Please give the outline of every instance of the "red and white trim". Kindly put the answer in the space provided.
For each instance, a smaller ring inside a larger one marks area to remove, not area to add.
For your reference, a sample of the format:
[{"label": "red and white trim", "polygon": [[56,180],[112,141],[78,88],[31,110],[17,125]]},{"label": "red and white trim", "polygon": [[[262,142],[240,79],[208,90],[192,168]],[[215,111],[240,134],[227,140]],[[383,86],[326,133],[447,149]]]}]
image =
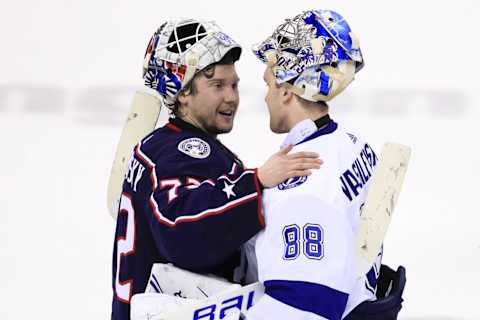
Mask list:
[{"label": "red and white trim", "polygon": [[158,183],[155,171],[155,163],[151,160],[142,152],[140,148],[141,144],[141,141],[135,148],[135,154],[149,167],[150,171],[150,175],[152,183],[152,186],[155,191],[156,187],[157,189]]},{"label": "red and white trim", "polygon": [[136,238],[135,215],[131,196],[129,194],[123,193],[121,198],[119,214],[127,214],[127,223],[125,236],[119,236],[116,240],[117,250],[115,284],[115,297],[120,301],[129,305],[132,295],[133,289],[133,279],[129,279],[124,281],[120,281],[121,258],[135,254],[136,244]]},{"label": "red and white trim", "polygon": [[162,189],[166,187],[171,187],[169,191],[168,192],[168,203],[169,203],[178,197],[178,189],[182,184],[182,182],[178,179],[168,179],[164,180],[160,180],[160,188]]},{"label": "red and white trim", "polygon": [[178,133],[182,132],[182,129],[181,129],[173,124],[171,123],[167,123],[165,126],[173,131]]},{"label": "red and white trim", "polygon": [[254,169],[253,169],[255,177],[254,176],[255,185],[258,195],[258,205],[257,209],[258,217],[259,221],[262,226],[265,226],[264,215],[262,197],[262,190],[260,187],[260,182],[258,176],[258,169],[256,168]]},{"label": "red and white trim", "polygon": [[236,162],[233,162],[232,168],[228,174],[228,175],[232,175],[235,174],[237,167],[237,166]]},{"label": "red and white trim", "polygon": [[174,227],[181,223],[198,221],[207,217],[224,213],[224,212],[248,202],[256,199],[258,196],[257,192],[251,194],[227,203],[219,207],[205,210],[197,214],[193,215],[187,215],[178,217],[173,221],[165,217],[161,212],[158,207],[158,205],[154,198],[152,193],[150,199],[150,205],[158,221],[163,224],[169,227]]},{"label": "red and white trim", "polygon": [[[155,168],[155,163],[144,154],[141,149],[141,142],[136,146],[135,151],[136,155],[148,166],[151,171],[152,191],[149,202],[151,208],[158,222],[170,227],[175,227],[176,225],[181,223],[198,221],[202,219],[210,216],[222,214],[226,211],[256,199],[262,194],[258,192],[261,189],[257,186],[257,192],[242,197],[229,202],[219,207],[205,210],[197,214],[180,216],[173,221],[169,219],[162,214],[154,197],[154,193],[158,186]],[[256,174],[256,170],[247,170],[240,175],[236,180],[232,181],[226,176],[222,176],[218,179],[225,179],[232,183],[236,183],[246,174]],[[215,183],[210,179],[209,179],[202,182],[201,184],[208,183],[215,187]],[[261,222],[263,226],[263,217],[262,215]]]},{"label": "red and white trim", "polygon": [[211,185],[211,186],[215,187],[215,185],[216,185],[214,181],[210,179],[202,181],[201,185],[202,184],[206,183]]},{"label": "red and white trim", "polygon": [[188,189],[195,189],[199,187],[201,183],[199,180],[195,179],[196,178],[187,177],[186,184],[187,184],[186,187]]},{"label": "red and white trim", "polygon": [[256,174],[256,171],[254,170],[245,170],[237,179],[233,180],[230,179],[227,175],[223,175],[218,178],[218,180],[223,179],[227,180],[228,181],[232,184],[234,184],[238,182],[244,175],[249,174]]}]

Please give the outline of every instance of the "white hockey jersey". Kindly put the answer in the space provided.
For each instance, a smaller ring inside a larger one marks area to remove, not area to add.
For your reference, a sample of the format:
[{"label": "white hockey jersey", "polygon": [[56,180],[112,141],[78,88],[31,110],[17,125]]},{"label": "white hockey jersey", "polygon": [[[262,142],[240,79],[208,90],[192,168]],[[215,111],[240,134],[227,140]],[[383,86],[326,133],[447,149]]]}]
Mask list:
[{"label": "white hockey jersey", "polygon": [[314,122],[310,120],[305,120],[296,125],[289,133],[284,143],[296,144],[292,152],[301,151],[316,151],[325,162],[319,170],[314,170],[312,176],[292,178],[274,188],[264,189],[263,200],[266,228],[248,242],[246,246],[249,268],[250,281],[255,281],[255,257],[258,265],[258,280],[264,283],[267,293],[246,314],[248,320],[271,319],[307,320],[312,319],[342,319],[359,304],[366,300],[375,300],[375,291],[381,260],[381,254],[368,274],[358,278],[355,248],[355,238],[360,219],[360,211],[365,199],[374,169],[378,160],[372,148],[355,134],[331,121],[318,131]]}]

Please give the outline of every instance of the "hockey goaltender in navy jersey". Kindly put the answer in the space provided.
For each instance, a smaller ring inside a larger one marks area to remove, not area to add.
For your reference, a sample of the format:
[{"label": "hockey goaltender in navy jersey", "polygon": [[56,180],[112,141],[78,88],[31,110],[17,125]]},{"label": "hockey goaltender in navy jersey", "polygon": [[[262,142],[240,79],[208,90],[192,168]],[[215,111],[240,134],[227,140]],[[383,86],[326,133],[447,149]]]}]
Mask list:
[{"label": "hockey goaltender in navy jersey", "polygon": [[128,320],[130,309],[129,303],[133,294],[144,293],[153,262],[171,262],[181,268],[199,272],[208,272],[231,279],[234,268],[239,260],[238,248],[264,227],[261,209],[261,192],[256,170],[246,170],[239,159],[216,139],[180,119],[173,119],[165,126],[154,131],[136,146],[123,185],[123,190],[117,222],[113,259],[113,277],[112,281],[114,292],[112,311],[112,320]]}]

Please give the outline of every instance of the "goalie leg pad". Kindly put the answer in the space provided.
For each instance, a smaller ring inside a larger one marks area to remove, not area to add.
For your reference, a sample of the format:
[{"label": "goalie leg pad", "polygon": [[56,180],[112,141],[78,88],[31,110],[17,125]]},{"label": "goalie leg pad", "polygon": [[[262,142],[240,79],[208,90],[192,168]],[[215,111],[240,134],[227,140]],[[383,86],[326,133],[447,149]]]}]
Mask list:
[{"label": "goalie leg pad", "polygon": [[241,285],[229,282],[222,278],[211,275],[198,274],[176,267],[171,264],[166,264],[158,263],[153,265],[147,287],[144,293],[161,293],[188,299],[204,299],[225,291],[240,289]]}]

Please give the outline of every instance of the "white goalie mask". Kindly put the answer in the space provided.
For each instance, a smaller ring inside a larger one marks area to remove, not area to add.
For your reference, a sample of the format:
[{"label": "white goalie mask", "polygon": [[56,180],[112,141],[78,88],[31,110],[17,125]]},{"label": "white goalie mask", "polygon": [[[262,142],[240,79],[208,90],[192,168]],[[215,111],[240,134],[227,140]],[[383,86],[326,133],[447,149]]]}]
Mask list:
[{"label": "white goalie mask", "polygon": [[232,51],[234,62],[240,58],[241,48],[235,41],[222,31],[216,22],[191,19],[169,20],[159,28],[152,37],[146,51],[144,61],[143,74],[146,84],[159,92],[165,105],[171,109],[175,104],[176,99],[181,90],[193,78],[195,74],[211,64],[220,62],[228,52]]}]

